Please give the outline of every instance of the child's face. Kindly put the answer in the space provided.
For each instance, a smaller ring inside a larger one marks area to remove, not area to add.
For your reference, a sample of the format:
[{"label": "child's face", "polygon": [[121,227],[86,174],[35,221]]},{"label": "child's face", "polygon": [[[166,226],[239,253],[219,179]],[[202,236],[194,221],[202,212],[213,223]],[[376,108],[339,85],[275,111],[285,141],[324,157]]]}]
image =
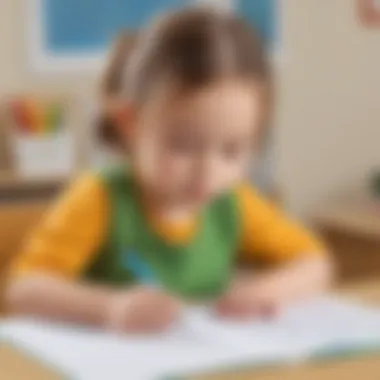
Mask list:
[{"label": "child's face", "polygon": [[234,81],[228,81],[216,84],[195,92],[175,98],[159,93],[144,105],[133,125],[129,143],[132,155],[132,163],[142,181],[158,195],[174,202],[182,202],[188,205],[198,205],[206,202],[216,195],[230,188],[242,178],[252,152],[253,141],[259,120],[259,95],[252,84]]}]

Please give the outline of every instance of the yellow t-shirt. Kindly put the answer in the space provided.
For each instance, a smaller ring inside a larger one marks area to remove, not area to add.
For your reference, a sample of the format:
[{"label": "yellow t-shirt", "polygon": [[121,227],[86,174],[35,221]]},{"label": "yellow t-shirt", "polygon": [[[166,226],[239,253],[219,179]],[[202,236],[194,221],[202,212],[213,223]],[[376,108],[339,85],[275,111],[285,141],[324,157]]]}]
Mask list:
[{"label": "yellow t-shirt", "polygon": [[[108,223],[109,205],[105,188],[100,178],[93,174],[89,174],[76,181],[50,211],[26,242],[18,258],[14,263],[13,272],[18,275],[36,272],[46,272],[69,278],[76,278],[84,271],[95,258],[106,237]],[[269,202],[265,201],[250,185],[242,184],[235,189],[242,223],[242,231],[238,252],[244,260],[262,260],[273,263],[279,263],[292,260],[302,255],[315,254],[323,251],[322,244],[303,228],[287,218]],[[172,242],[180,242],[190,238],[196,226],[195,220],[180,224],[157,219],[151,218],[152,227],[164,238]]]}]

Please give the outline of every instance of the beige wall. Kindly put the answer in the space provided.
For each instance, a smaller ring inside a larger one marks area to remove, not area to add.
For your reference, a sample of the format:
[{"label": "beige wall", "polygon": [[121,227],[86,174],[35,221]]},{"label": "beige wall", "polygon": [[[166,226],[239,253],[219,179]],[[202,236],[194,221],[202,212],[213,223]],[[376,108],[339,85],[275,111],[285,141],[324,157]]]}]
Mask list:
[{"label": "beige wall", "polygon": [[[307,213],[326,196],[347,187],[356,186],[375,165],[380,166],[380,30],[372,31],[364,30],[357,24],[354,4],[356,0],[280,0],[284,5],[284,55],[279,72],[281,93],[276,140],[278,150],[277,161],[278,176],[284,189],[289,206],[297,213]],[[0,0],[0,95],[10,91],[31,90],[43,91],[51,89],[70,94],[92,92],[95,82],[92,74],[63,74],[57,75],[33,73],[28,66],[25,32],[26,28],[25,0]]]},{"label": "beige wall", "polygon": [[347,187],[356,186],[376,164],[380,168],[380,30],[365,30],[357,23],[355,11],[355,0],[284,0],[285,63],[281,75],[282,93],[279,120],[278,143],[279,162],[278,171],[286,190],[291,208],[301,212],[307,212],[327,196]]},{"label": "beige wall", "polygon": [[13,91],[29,89],[34,90],[56,89],[70,92],[79,86],[79,88],[86,87],[90,84],[89,75],[85,76],[76,74],[52,75],[33,72],[28,64],[27,37],[28,30],[27,25],[27,4],[30,0],[0,0],[0,89],[1,93],[8,91]]}]

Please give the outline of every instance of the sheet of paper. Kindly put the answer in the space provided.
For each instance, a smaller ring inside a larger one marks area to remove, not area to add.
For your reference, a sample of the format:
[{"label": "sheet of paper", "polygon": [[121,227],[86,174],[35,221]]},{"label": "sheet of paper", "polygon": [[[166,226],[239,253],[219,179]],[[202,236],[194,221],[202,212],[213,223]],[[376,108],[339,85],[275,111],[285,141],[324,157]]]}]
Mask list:
[{"label": "sheet of paper", "polygon": [[85,380],[95,380],[108,378],[117,379],[149,380],[165,378],[169,375],[185,375],[191,373],[199,373],[245,366],[254,366],[266,364],[284,364],[309,357],[324,350],[329,352],[349,347],[361,349],[371,345],[380,344],[380,311],[343,303],[335,299],[326,298],[297,305],[288,310],[276,320],[270,321],[253,320],[245,323],[219,320],[207,307],[188,308],[184,313],[182,321],[169,332],[152,336],[118,336],[107,333],[59,325],[55,325],[27,320],[10,320],[0,324],[0,336],[56,368],[70,379]]}]

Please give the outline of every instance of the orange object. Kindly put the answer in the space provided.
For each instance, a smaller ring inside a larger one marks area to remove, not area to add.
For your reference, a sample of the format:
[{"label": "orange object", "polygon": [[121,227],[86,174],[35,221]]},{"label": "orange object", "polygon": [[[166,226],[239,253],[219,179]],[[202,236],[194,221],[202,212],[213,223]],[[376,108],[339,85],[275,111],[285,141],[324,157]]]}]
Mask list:
[{"label": "orange object", "polygon": [[12,119],[15,126],[19,131],[25,133],[29,134],[33,133],[32,129],[32,125],[31,114],[24,99],[19,98],[12,101],[10,105]]},{"label": "orange object", "polygon": [[28,110],[30,113],[32,133],[35,135],[43,135],[44,133],[44,108],[42,103],[38,101],[30,99],[27,104]]},{"label": "orange object", "polygon": [[380,27],[380,0],[357,0],[358,6],[359,17],[362,24],[367,27]]}]

